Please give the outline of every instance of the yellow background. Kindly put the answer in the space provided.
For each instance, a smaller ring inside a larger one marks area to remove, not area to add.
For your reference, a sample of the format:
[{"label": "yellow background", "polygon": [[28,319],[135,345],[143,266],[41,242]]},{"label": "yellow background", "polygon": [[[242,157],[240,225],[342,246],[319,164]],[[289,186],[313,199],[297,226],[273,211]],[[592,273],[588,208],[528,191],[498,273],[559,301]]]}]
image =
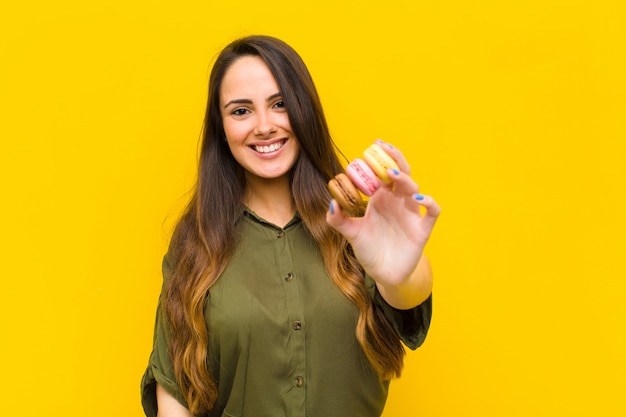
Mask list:
[{"label": "yellow background", "polygon": [[1,177],[0,414],[8,416],[140,416],[139,382],[150,352],[154,310],[161,283],[160,264],[172,226],[194,178],[197,143],[203,115],[209,66],[215,52],[239,35],[263,33],[282,37],[302,54],[316,80],[334,137],[350,159],[378,136],[403,149],[424,192],[433,194],[444,209],[428,250],[436,271],[435,312],[430,335],[424,347],[410,354],[404,377],[393,384],[385,417],[534,416],[626,416],[625,203],[626,17],[622,1],[355,1],[195,2],[62,0],[5,2],[0,7],[0,171]]}]

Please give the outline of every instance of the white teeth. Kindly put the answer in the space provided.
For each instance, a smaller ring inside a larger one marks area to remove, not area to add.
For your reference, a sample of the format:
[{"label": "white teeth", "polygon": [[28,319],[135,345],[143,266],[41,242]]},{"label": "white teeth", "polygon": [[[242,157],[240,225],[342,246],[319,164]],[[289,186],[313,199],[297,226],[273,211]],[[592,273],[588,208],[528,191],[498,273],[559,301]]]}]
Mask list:
[{"label": "white teeth", "polygon": [[254,148],[257,152],[261,153],[265,153],[274,152],[281,148],[283,144],[282,142],[278,143],[275,143],[270,145],[264,146],[254,146]]}]

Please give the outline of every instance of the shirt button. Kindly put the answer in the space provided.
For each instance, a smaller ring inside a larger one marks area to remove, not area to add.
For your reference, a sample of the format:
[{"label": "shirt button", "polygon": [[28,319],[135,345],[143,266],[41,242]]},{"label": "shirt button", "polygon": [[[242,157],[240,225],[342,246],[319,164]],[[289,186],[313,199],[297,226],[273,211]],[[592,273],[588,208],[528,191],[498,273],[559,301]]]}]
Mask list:
[{"label": "shirt button", "polygon": [[300,330],[302,327],[302,322],[297,320],[292,323],[293,330]]},{"label": "shirt button", "polygon": [[284,279],[288,282],[292,281],[293,277],[293,274],[292,273],[288,273],[285,277]]},{"label": "shirt button", "polygon": [[298,388],[302,387],[304,383],[304,378],[300,376],[297,376],[294,381],[294,385]]},{"label": "shirt button", "polygon": [[279,238],[279,239],[284,237],[285,234],[284,231],[281,231],[277,233],[277,238]]}]

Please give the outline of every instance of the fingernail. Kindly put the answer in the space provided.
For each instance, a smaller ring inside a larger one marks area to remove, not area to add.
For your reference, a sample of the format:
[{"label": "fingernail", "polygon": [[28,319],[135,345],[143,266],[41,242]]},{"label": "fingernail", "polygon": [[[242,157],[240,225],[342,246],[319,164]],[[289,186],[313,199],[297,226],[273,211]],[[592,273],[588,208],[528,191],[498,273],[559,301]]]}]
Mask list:
[{"label": "fingernail", "polygon": [[400,171],[396,169],[392,169],[392,170],[395,175],[399,175],[400,173]]},{"label": "fingernail", "polygon": [[394,149],[394,147],[390,144],[386,144],[386,146],[390,149]]},{"label": "fingernail", "polygon": [[424,195],[420,194],[414,194],[414,198],[419,201],[425,200],[424,199]]},{"label": "fingernail", "polygon": [[334,215],[334,202],[335,201],[331,200],[329,208],[331,215]]},{"label": "fingernail", "polygon": [[376,139],[375,142],[376,143],[380,145],[383,145],[384,143],[385,142],[380,139]]}]

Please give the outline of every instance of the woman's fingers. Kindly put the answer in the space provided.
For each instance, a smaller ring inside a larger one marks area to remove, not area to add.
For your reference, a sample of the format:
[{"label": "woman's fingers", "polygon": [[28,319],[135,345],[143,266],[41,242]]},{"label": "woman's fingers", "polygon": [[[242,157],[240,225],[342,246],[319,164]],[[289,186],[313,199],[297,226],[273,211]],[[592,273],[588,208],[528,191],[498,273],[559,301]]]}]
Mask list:
[{"label": "woman's fingers", "polygon": [[[409,201],[408,205],[411,207],[411,211],[419,213],[423,217],[422,224],[429,234],[433,227],[441,211],[441,209],[437,202],[429,195],[421,194],[418,185],[409,175],[404,172],[400,172],[396,170],[389,170],[388,174],[392,181],[393,189],[393,193]],[[420,207],[424,207],[425,211],[422,215]]]},{"label": "woman's fingers", "polygon": [[411,178],[409,174],[404,171],[400,170],[401,171],[390,169],[388,172],[388,177],[392,180],[393,188],[394,192],[400,193],[408,196],[419,192],[419,187],[417,183]]},{"label": "woman's fingers", "polygon": [[410,166],[402,153],[399,149],[394,147],[394,146],[379,139],[375,142],[382,147],[384,151],[394,159],[398,165],[401,171],[410,176]]},{"label": "woman's fingers", "polygon": [[[390,169],[386,172],[391,180],[391,184],[386,184],[377,191],[372,197],[367,211],[371,214],[364,217],[351,217],[346,214],[336,200],[331,201],[326,217],[327,223],[352,243],[358,237],[360,239],[373,233],[373,228],[379,228],[383,219],[390,226],[397,224],[407,228],[409,217],[405,217],[410,212],[417,214],[420,218],[418,227],[428,236],[436,222],[441,210],[438,204],[431,196],[420,193],[419,186],[410,176],[410,166],[400,150],[391,145],[380,140],[375,142],[392,158],[396,161],[399,169]],[[365,229],[366,233],[362,233],[361,228]]]},{"label": "woman's fingers", "polygon": [[429,235],[433,228],[441,212],[441,209],[437,202],[430,195],[426,195],[417,193],[413,195],[413,197],[419,206],[425,207],[425,212],[422,217],[422,221],[425,230],[427,230]]}]

